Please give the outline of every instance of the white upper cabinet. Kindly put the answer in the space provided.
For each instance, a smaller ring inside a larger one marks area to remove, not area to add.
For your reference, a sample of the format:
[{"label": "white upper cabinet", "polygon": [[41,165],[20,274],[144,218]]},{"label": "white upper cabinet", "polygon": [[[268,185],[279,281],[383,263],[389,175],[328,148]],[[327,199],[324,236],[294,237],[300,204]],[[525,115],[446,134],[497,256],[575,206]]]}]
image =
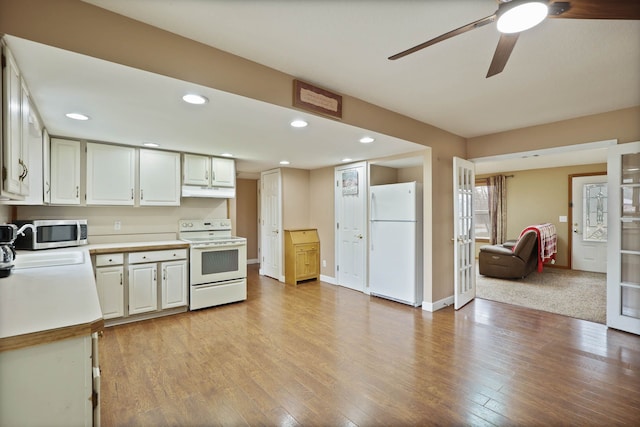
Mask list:
[{"label": "white upper cabinet", "polygon": [[183,171],[183,185],[189,185],[204,186],[235,187],[235,159],[212,157],[188,154],[184,154]]},{"label": "white upper cabinet", "polygon": [[184,162],[183,167],[184,172],[183,173],[184,177],[183,184],[186,185],[209,186],[210,182],[210,172],[211,158],[207,156],[194,155],[190,154],[184,154],[183,156]]},{"label": "white upper cabinet", "polygon": [[131,147],[92,143],[87,143],[87,173],[86,182],[87,186],[86,201],[87,205],[134,205],[135,167],[135,149]]},{"label": "white upper cabinet", "polygon": [[140,149],[139,172],[139,177],[140,187],[139,194],[141,206],[178,206],[180,203],[180,153],[155,150]]},{"label": "white upper cabinet", "polygon": [[23,84],[18,67],[9,50],[3,45],[2,54],[6,66],[2,70],[2,112],[3,116],[2,155],[3,178],[1,191],[3,196],[13,199],[23,199],[28,193],[28,181],[24,181],[29,172],[28,157],[28,142],[23,136],[24,120],[28,122],[29,112],[29,103],[26,88]]},{"label": "white upper cabinet", "polygon": [[50,147],[50,204],[73,205],[80,205],[80,168],[81,154],[79,141],[51,138]]},{"label": "white upper cabinet", "polygon": [[213,157],[211,160],[212,169],[211,178],[211,186],[231,187],[235,187],[235,162],[233,159],[225,158],[219,158]]}]

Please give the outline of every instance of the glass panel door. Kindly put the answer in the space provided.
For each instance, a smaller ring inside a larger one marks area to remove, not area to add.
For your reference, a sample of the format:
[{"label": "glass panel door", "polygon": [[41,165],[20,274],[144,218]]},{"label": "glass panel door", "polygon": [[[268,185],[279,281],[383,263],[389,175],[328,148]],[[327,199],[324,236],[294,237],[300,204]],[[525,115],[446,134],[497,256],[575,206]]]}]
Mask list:
[{"label": "glass panel door", "polygon": [[607,325],[611,327],[640,335],[640,141],[620,145],[610,148],[608,161],[609,185],[609,235],[610,239],[607,281]]}]

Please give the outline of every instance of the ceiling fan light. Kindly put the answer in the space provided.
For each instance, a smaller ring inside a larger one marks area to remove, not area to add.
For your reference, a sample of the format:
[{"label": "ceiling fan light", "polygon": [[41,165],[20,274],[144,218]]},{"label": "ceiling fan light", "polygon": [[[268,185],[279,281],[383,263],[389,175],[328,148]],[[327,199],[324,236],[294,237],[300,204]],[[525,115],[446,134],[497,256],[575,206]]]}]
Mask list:
[{"label": "ceiling fan light", "polygon": [[547,17],[548,11],[548,6],[546,1],[531,1],[519,2],[515,0],[504,4],[503,10],[499,11],[499,16],[497,22],[497,29],[502,33],[517,33],[531,28],[539,24]]}]

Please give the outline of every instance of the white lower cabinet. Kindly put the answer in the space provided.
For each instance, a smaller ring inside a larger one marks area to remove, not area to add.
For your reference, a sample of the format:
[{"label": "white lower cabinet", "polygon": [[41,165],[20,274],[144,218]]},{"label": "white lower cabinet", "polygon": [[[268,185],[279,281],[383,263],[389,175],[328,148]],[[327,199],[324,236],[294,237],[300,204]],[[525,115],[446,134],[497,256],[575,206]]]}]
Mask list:
[{"label": "white lower cabinet", "polygon": [[161,263],[162,275],[162,309],[165,309],[187,305],[188,301],[187,273],[188,269],[186,260],[173,261]]},{"label": "white lower cabinet", "polygon": [[99,298],[104,319],[109,319],[124,316],[124,267],[121,265],[112,267],[100,267],[96,268],[96,282]]},{"label": "white lower cabinet", "polygon": [[182,308],[186,311],[188,303],[188,272],[187,249],[172,249],[125,253],[104,254],[96,255],[94,260],[97,287],[104,319],[110,320],[109,324],[123,323],[173,313]]},{"label": "white lower cabinet", "polygon": [[[93,345],[93,340],[97,338],[97,334],[59,340],[49,343],[0,352],[0,426],[95,426],[99,425],[99,394],[99,377],[99,368],[97,364],[97,345]],[[26,386],[34,384],[38,386]]]},{"label": "white lower cabinet", "polygon": [[128,282],[129,290],[129,315],[154,311],[158,308],[157,295],[157,268],[156,264],[138,264],[129,266],[129,278]]}]

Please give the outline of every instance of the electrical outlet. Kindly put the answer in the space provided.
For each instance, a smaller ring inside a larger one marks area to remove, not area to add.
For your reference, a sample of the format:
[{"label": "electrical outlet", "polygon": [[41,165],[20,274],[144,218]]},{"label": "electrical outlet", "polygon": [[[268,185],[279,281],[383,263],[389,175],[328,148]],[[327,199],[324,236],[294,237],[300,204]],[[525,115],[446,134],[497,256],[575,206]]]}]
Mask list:
[{"label": "electrical outlet", "polygon": [[327,265],[327,264],[326,260],[322,260],[322,267],[326,267]]},{"label": "electrical outlet", "polygon": [[120,220],[116,220],[114,223],[114,230],[116,230],[116,231],[121,229],[121,222]]}]

